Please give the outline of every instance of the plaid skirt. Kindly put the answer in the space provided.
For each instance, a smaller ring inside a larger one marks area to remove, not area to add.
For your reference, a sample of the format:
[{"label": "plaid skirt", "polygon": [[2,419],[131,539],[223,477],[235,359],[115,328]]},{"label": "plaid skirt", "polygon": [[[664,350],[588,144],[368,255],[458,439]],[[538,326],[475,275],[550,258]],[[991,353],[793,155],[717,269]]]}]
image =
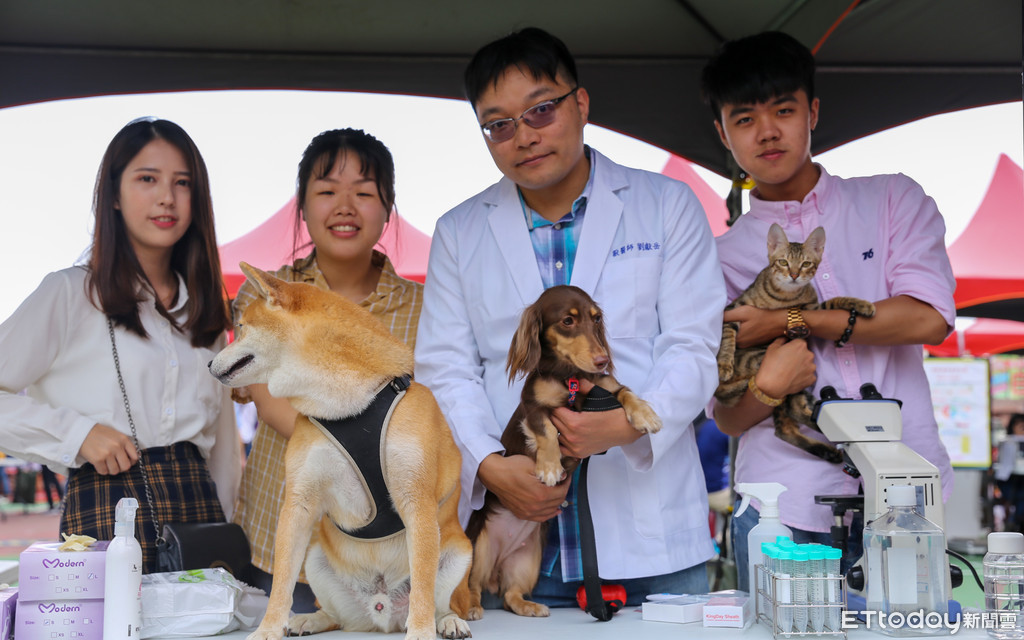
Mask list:
[{"label": "plaid skirt", "polygon": [[99,540],[113,539],[115,506],[122,497],[135,497],[140,504],[136,517],[136,535],[143,549],[143,573],[158,572],[156,546],[157,534],[153,520],[153,506],[156,510],[156,519],[162,529],[164,523],[223,522],[225,518],[208,467],[198,448],[192,443],[180,442],[169,446],[144,449],[140,463],[145,465],[153,495],[152,507],[146,497],[145,484],[138,463],[127,472],[115,475],[100,475],[90,463],[70,472],[65,505],[60,524],[60,532],[89,535]]}]

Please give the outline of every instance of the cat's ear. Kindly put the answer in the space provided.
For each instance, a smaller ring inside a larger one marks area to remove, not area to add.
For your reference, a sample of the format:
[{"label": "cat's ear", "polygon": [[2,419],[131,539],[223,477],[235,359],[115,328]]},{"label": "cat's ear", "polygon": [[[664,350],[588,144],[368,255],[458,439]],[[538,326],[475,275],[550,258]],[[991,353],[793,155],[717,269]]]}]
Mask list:
[{"label": "cat's ear", "polygon": [[819,226],[811,232],[811,233],[804,242],[804,249],[814,255],[820,260],[823,254],[825,243],[825,232],[823,228]]},{"label": "cat's ear", "polygon": [[772,255],[781,248],[788,247],[789,242],[785,233],[781,226],[777,223],[773,223],[770,228],[768,234],[767,239],[768,255]]}]

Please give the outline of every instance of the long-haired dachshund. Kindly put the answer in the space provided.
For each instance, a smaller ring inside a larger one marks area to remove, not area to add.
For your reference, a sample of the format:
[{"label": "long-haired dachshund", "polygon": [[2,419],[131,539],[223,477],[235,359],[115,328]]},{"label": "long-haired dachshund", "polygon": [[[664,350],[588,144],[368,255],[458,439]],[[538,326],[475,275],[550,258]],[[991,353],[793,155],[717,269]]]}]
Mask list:
[{"label": "long-haired dachshund", "polygon": [[[574,471],[579,459],[561,456],[557,430],[549,417],[554,408],[565,405],[580,410],[585,396],[579,390],[579,381],[587,380],[613,394],[624,409],[631,424],[642,433],[655,433],[661,428],[661,421],[648,404],[612,376],[612,361],[604,331],[602,312],[588,294],[575,286],[557,286],[546,290],[523,314],[510,346],[507,363],[510,384],[520,374],[526,375],[520,403],[504,431],[501,440],[506,456],[521,454],[535,459],[537,479],[551,487]],[[524,596],[534,589],[538,578],[544,537],[542,523],[520,520],[501,504],[496,495],[487,492],[483,508],[472,515],[467,532],[474,545],[473,563],[469,578],[471,604],[467,619],[478,619],[483,615],[480,601],[483,588],[502,597],[506,609],[523,616],[548,616],[547,606],[525,600]]]}]

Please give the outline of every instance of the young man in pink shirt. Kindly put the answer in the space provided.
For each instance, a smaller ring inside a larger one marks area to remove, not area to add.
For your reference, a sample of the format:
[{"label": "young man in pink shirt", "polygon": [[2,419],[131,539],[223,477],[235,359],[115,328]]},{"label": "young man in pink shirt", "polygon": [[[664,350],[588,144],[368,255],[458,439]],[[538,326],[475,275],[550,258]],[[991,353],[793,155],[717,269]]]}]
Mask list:
[{"label": "young man in pink shirt", "polygon": [[[944,222],[934,203],[914,181],[901,174],[845,179],[830,175],[810,158],[810,139],[819,117],[819,99],[814,96],[814,60],[808,48],[784,33],[768,32],[727,43],[703,70],[703,91],[722,141],[738,163],[758,184],[750,196],[750,209],[717,243],[730,301],[736,298],[767,264],[766,236],[772,222],[782,225],[790,241],[801,242],[819,225],[827,232],[824,257],[812,282],[820,300],[849,295],[874,302],[878,310],[873,318],[856,317],[852,333],[843,338],[852,314],[841,310],[804,311],[802,315],[811,335],[806,339],[785,340],[790,319],[787,310],[766,311],[744,306],[725,313],[725,320],[740,322],[739,345],[770,344],[754,383],[770,401],[812,386],[816,398],[822,386],[832,385],[841,397],[860,398],[860,385],[872,382],[885,398],[902,399],[903,441],[941,470],[944,501],[952,491],[952,471],[949,458],[939,438],[923,363],[923,344],[939,344],[954,326],[954,279],[944,245]],[[780,516],[799,542],[830,542],[831,509],[814,503],[814,495],[857,493],[859,481],[843,473],[840,465],[825,462],[775,437],[770,407],[749,391],[730,409],[714,403],[714,417],[723,432],[740,437],[735,482],[780,482],[789,489],[780,496]],[[732,522],[738,566],[746,566],[746,533],[757,523],[758,513],[751,509]],[[746,572],[740,571],[740,588],[748,589]],[[820,433],[803,427],[808,436],[824,440]],[[853,531],[851,541],[859,545],[860,535]]]}]

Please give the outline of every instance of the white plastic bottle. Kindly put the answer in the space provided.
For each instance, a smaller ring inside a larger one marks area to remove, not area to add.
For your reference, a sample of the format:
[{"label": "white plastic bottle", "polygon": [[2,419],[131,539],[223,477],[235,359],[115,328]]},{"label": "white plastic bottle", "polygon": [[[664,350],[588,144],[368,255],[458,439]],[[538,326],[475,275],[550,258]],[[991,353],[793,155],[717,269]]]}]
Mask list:
[{"label": "white plastic bottle", "polygon": [[142,621],[141,604],[142,548],[135,536],[135,516],[139,502],[134,498],[121,498],[115,508],[114,538],[106,550],[103,613],[103,640],[134,640],[139,639]]},{"label": "white plastic bottle", "polygon": [[916,490],[912,485],[890,486],[887,490],[888,512],[866,525],[864,535],[864,556],[866,560],[867,588],[867,610],[881,613],[873,630],[892,636],[933,635],[948,634],[948,629],[942,625],[914,624],[911,614],[918,616],[937,613],[945,617],[948,607],[946,585],[948,570],[945,557],[945,538],[941,529],[922,515],[917,509]]},{"label": "white plastic bottle", "polygon": [[780,522],[779,515],[778,498],[781,493],[787,490],[785,486],[776,482],[769,483],[738,483],[734,488],[742,497],[741,505],[734,517],[739,517],[747,508],[752,497],[757,498],[761,503],[759,523],[749,531],[746,542],[748,567],[747,568],[748,581],[746,585],[751,597],[756,597],[758,581],[755,568],[762,560],[761,546],[763,542],[776,542],[776,536],[792,537],[792,531]]},{"label": "white plastic bottle", "polygon": [[983,561],[983,565],[986,613],[990,616],[994,627],[988,629],[989,635],[1000,640],[1024,640],[1024,535],[1017,532],[993,532],[988,535],[988,549]]}]

